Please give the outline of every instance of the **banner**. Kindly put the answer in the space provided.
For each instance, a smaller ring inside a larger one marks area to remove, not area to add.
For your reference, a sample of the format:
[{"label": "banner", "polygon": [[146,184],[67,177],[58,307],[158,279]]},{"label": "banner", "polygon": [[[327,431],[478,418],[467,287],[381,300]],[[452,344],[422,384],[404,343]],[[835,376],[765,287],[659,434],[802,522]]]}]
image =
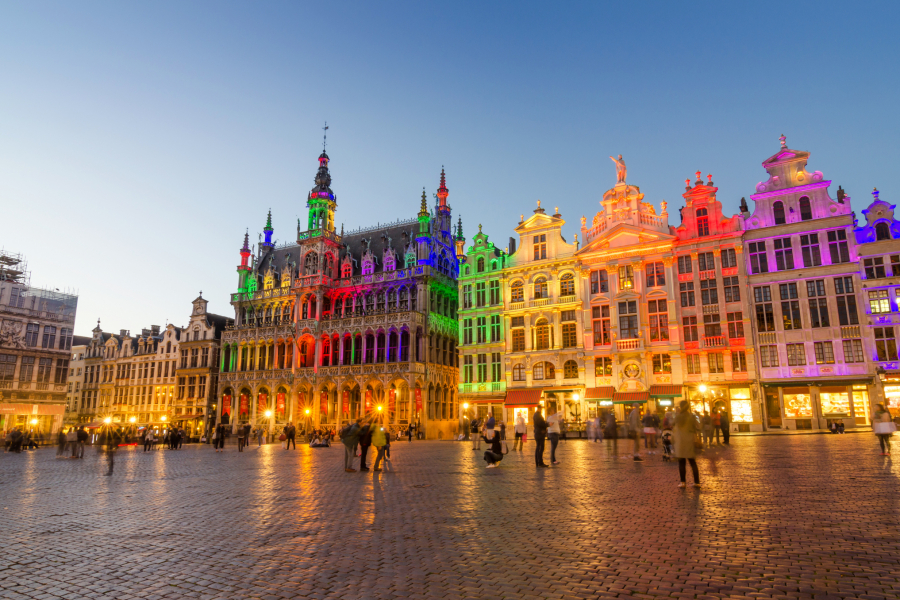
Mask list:
[{"label": "banner", "polygon": [[372,408],[372,392],[368,388],[365,392],[365,400],[364,409],[366,413],[371,412]]},{"label": "banner", "polygon": [[392,388],[393,389],[389,389],[388,398],[388,412],[394,412],[395,410],[396,394],[396,390]]},{"label": "banner", "polygon": [[279,414],[284,415],[285,413],[285,393],[276,393],[276,410]]},{"label": "banner", "polygon": [[267,402],[267,393],[259,393],[258,398],[257,415],[262,414],[266,411],[268,407]]},{"label": "banner", "polygon": [[231,410],[232,406],[232,395],[224,395],[222,402],[222,415],[226,414],[230,415]]},{"label": "banner", "polygon": [[304,414],[304,410],[306,402],[305,399],[305,392],[300,391],[298,394],[298,402],[297,404],[298,408],[297,412],[298,418],[302,417]]},{"label": "banner", "polygon": [[421,388],[416,388],[415,393],[416,411],[421,413],[422,409],[422,403]]},{"label": "banner", "polygon": [[240,404],[239,409],[239,414],[244,415],[249,414],[249,400],[247,394],[241,394],[239,400]]},{"label": "banner", "polygon": [[323,390],[320,395],[320,412],[327,414],[327,410],[328,396],[327,391]]},{"label": "banner", "polygon": [[347,390],[343,390],[342,410],[344,414],[350,414],[350,406],[349,391]]}]

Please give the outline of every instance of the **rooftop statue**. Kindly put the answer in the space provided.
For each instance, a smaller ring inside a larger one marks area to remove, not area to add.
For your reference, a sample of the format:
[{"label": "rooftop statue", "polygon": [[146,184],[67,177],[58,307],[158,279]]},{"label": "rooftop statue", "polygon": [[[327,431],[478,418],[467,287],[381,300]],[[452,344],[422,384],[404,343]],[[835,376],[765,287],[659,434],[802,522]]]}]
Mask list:
[{"label": "rooftop statue", "polygon": [[627,170],[626,166],[622,158],[622,154],[619,154],[617,159],[611,156],[610,157],[612,161],[616,164],[617,183],[626,183]]}]

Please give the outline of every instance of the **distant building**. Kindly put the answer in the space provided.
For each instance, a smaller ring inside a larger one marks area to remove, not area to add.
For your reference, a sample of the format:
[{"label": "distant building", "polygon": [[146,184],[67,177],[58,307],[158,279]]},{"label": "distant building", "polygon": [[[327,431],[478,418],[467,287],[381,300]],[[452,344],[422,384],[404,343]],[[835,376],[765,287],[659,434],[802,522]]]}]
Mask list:
[{"label": "distant building", "polygon": [[64,417],[64,425],[70,425],[78,424],[84,378],[85,354],[92,338],[85,336],[73,336],[66,393],[66,411]]},{"label": "distant building", "polygon": [[22,255],[0,251],[0,348],[0,430],[18,426],[46,434],[54,433],[62,424],[66,405],[67,381],[77,303],[77,295],[31,286],[25,259]]}]

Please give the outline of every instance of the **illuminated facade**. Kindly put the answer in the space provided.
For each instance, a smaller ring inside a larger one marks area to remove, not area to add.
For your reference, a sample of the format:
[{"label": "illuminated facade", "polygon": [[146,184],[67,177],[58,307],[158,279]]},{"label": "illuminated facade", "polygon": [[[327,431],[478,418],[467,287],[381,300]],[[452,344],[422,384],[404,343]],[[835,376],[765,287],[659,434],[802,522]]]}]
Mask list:
[{"label": "illuminated facade", "polygon": [[384,410],[394,427],[416,422],[429,438],[449,437],[458,431],[457,296],[458,261],[443,170],[432,213],[423,190],[420,211],[414,218],[338,234],[334,219],[337,202],[331,186],[328,155],[322,151],[314,187],[307,196],[308,220],[305,228],[298,223],[296,241],[275,247],[271,213],[257,247],[251,249],[247,235],[240,253],[237,290],[231,297],[236,323],[224,331],[218,385],[218,418],[231,424],[248,423],[277,430],[289,421],[303,427],[334,427],[371,411]]},{"label": "illuminated facade", "polygon": [[873,393],[874,363],[866,359],[864,333],[857,304],[860,280],[850,201],[839,188],[836,201],[828,194],[829,181],[818,171],[811,173],[805,169],[810,153],[788,149],[783,135],[779,151],[761,163],[770,177],[756,186],[754,214],[743,205],[744,259],[748,275],[752,324],[763,396],[763,417],[768,428],[801,429],[828,428],[832,422],[843,422],[848,428],[869,423],[869,395]]}]

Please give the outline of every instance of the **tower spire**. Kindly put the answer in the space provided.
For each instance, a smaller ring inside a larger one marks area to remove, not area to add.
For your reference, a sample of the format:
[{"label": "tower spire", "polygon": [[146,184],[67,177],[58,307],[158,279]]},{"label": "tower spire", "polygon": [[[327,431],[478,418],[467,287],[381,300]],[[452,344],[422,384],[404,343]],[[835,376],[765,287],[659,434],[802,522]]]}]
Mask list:
[{"label": "tower spire", "polygon": [[459,262],[463,262],[465,258],[465,239],[463,233],[461,215],[458,220],[454,242],[456,249],[456,255]]},{"label": "tower spire", "polygon": [[318,159],[319,166],[315,179],[315,186],[308,195],[307,207],[309,208],[308,223],[308,230],[325,230],[330,232],[334,230],[334,212],[336,208],[336,198],[330,186],[332,180],[328,166],[330,159],[323,146],[323,151]]},{"label": "tower spire", "polygon": [[449,207],[447,205],[447,198],[449,194],[449,191],[446,185],[446,180],[445,173],[443,165],[440,178],[440,186],[437,191],[437,195],[439,200],[439,210],[444,211],[449,211]]},{"label": "tower spire", "polygon": [[427,206],[427,197],[426,192],[424,186],[422,194],[420,210],[418,214],[419,217],[428,217],[429,213]]},{"label": "tower spire", "polygon": [[273,230],[272,226],[271,209],[269,209],[267,219],[266,225],[264,228],[264,240],[261,245],[266,248],[271,248],[275,246],[272,240]]}]

